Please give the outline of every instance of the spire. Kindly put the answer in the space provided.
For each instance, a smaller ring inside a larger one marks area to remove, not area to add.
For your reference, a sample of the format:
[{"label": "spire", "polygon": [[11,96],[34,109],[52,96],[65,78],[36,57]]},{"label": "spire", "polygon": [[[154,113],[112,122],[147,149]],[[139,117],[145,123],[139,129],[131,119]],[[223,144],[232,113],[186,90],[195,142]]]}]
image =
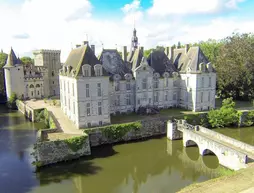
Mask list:
[{"label": "spire", "polygon": [[11,50],[8,56],[6,63],[4,67],[15,67],[15,66],[18,62],[18,60],[11,46]]},{"label": "spire", "polygon": [[137,32],[135,27],[134,27],[132,39],[131,44],[131,50],[133,51],[137,49],[138,47],[138,38],[136,34],[136,32]]}]

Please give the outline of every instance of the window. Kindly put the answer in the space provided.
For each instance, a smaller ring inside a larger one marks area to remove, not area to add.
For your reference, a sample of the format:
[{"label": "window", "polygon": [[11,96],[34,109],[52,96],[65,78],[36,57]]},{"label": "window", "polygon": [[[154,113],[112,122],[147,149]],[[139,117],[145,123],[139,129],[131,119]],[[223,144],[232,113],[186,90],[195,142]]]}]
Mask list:
[{"label": "window", "polygon": [[142,79],[142,89],[147,89],[147,79],[143,78],[145,79]]},{"label": "window", "polygon": [[31,91],[31,96],[33,96],[33,91]]},{"label": "window", "polygon": [[202,77],[201,84],[202,89],[204,86],[204,77]]},{"label": "window", "polygon": [[130,81],[126,81],[126,90],[130,90],[131,89],[130,86]]},{"label": "window", "polygon": [[138,106],[140,103],[140,99],[138,99]]},{"label": "window", "polygon": [[98,68],[96,70],[96,76],[100,76],[101,74],[101,70],[102,69]]},{"label": "window", "polygon": [[185,94],[185,101],[188,102],[188,100],[189,96],[188,98],[189,93],[187,91]]},{"label": "window", "polygon": [[115,106],[119,106],[120,104],[120,95],[117,95],[115,101]]},{"label": "window", "polygon": [[165,91],[165,101],[168,101],[168,91]]},{"label": "window", "polygon": [[84,69],[84,76],[88,77],[89,75],[89,71],[86,67],[86,69]]},{"label": "window", "polygon": [[210,92],[208,92],[208,102],[210,102]]},{"label": "window", "polygon": [[159,94],[158,92],[155,92],[154,97],[154,102],[158,102]]},{"label": "window", "polygon": [[68,93],[70,93],[69,84],[69,82],[67,82],[67,89]]},{"label": "window", "polygon": [[102,115],[102,109],[101,104],[102,106],[101,102],[98,102],[98,115]]},{"label": "window", "polygon": [[38,90],[37,94],[40,95],[40,92]]},{"label": "window", "polygon": [[211,77],[209,77],[209,87],[211,87]]},{"label": "window", "polygon": [[127,94],[126,97],[126,105],[131,105],[131,98],[130,94]]},{"label": "window", "polygon": [[189,87],[189,77],[187,77],[187,87]]},{"label": "window", "polygon": [[73,97],[75,95],[74,92],[74,83],[72,83],[72,89]]},{"label": "window", "polygon": [[54,80],[53,83],[54,85]]},{"label": "window", "polygon": [[120,89],[120,85],[119,81],[116,81],[115,84],[115,91],[119,91]]},{"label": "window", "polygon": [[159,82],[158,78],[157,80],[156,78],[154,81],[154,88],[158,88]]},{"label": "window", "polygon": [[91,127],[91,123],[87,123],[87,126],[88,128]]},{"label": "window", "polygon": [[177,98],[177,96],[175,92],[173,95],[173,100],[176,100]]},{"label": "window", "polygon": [[52,71],[52,76],[54,76],[54,71]]},{"label": "window", "polygon": [[99,121],[99,126],[102,126],[102,121]]},{"label": "window", "polygon": [[101,83],[98,83],[97,86],[97,95],[100,97],[102,95],[101,88]]},{"label": "window", "polygon": [[177,81],[173,81],[173,86],[176,87],[177,87]]},{"label": "window", "polygon": [[165,78],[165,87],[168,87],[168,78]]},{"label": "window", "polygon": [[66,107],[66,96],[64,96],[64,104]]},{"label": "window", "polygon": [[63,81],[64,90],[63,88],[64,92],[66,90],[65,87],[65,81]]},{"label": "window", "polygon": [[71,109],[70,100],[71,99],[68,99],[68,103],[69,111]]},{"label": "window", "polygon": [[90,97],[89,88],[89,84],[86,84],[86,97]]},{"label": "window", "polygon": [[73,114],[75,114],[75,102],[73,102]]},{"label": "window", "polygon": [[201,97],[200,100],[202,104],[203,101],[203,92],[201,92]]},{"label": "window", "polygon": [[90,103],[88,103],[86,104],[87,116],[90,116],[91,114],[91,113],[90,109],[91,111],[90,107]]}]

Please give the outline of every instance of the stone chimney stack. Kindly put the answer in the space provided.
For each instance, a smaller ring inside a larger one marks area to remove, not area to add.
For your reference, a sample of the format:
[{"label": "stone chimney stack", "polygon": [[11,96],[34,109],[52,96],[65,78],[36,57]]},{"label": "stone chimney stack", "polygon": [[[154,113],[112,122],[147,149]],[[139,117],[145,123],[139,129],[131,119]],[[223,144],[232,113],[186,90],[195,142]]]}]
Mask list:
[{"label": "stone chimney stack", "polygon": [[83,41],[83,45],[88,45],[88,41]]},{"label": "stone chimney stack", "polygon": [[168,58],[173,62],[174,53],[174,49],[171,45],[171,47],[168,47]]},{"label": "stone chimney stack", "polygon": [[142,45],[140,48],[141,53],[143,54],[144,50],[144,47]]},{"label": "stone chimney stack", "polygon": [[169,47],[166,47],[164,51],[164,52],[168,57],[169,51]]},{"label": "stone chimney stack", "polygon": [[127,46],[123,46],[122,54],[122,58],[125,63],[127,60]]},{"label": "stone chimney stack", "polygon": [[187,44],[185,46],[185,53],[187,54],[189,50],[190,46],[191,45]]},{"label": "stone chimney stack", "polygon": [[91,48],[94,54],[95,54],[95,45],[91,45]]}]

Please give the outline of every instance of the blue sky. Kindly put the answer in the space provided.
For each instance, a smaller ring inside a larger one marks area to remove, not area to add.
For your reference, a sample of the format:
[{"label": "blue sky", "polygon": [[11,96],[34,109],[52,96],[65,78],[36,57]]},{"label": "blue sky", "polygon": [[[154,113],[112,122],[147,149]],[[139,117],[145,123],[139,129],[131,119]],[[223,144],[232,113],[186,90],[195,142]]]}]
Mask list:
[{"label": "blue sky", "polygon": [[5,52],[9,52],[11,45],[20,56],[27,55],[31,55],[33,49],[61,49],[62,53],[62,60],[65,60],[71,48],[85,40],[88,35],[89,44],[95,44],[97,54],[101,51],[103,45],[107,48],[115,48],[120,49],[125,45],[129,46],[135,18],[135,23],[140,45],[147,49],[158,45],[169,46],[178,42],[187,43],[195,42],[210,39],[208,38],[220,39],[229,35],[235,31],[242,32],[254,32],[254,0],[7,0],[0,0],[0,21],[3,26],[9,26],[0,31],[0,46]]}]

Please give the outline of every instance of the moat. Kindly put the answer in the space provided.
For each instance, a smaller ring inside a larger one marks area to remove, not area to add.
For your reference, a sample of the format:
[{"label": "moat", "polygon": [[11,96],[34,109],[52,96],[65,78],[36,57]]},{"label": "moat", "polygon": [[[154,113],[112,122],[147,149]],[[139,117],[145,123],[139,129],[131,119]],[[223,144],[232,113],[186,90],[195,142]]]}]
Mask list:
[{"label": "moat", "polygon": [[[199,155],[197,147],[184,148],[181,140],[173,141],[169,141],[165,137],[139,142],[118,145],[112,146],[110,145],[93,149],[93,155],[89,157],[66,163],[57,164],[51,167],[43,168],[39,173],[34,173],[34,169],[31,164],[31,158],[29,154],[30,149],[35,141],[37,125],[25,120],[24,116],[16,111],[7,111],[1,105],[0,111],[0,190],[4,193],[35,193],[39,192],[86,193],[96,193],[100,192],[107,193],[143,193],[156,192],[161,193],[175,192],[188,185],[195,182],[201,182],[221,175],[228,170],[219,165],[217,157],[211,155],[203,157]],[[219,129],[218,131],[248,143],[254,146],[254,138],[251,134],[254,128],[231,129]]]}]

